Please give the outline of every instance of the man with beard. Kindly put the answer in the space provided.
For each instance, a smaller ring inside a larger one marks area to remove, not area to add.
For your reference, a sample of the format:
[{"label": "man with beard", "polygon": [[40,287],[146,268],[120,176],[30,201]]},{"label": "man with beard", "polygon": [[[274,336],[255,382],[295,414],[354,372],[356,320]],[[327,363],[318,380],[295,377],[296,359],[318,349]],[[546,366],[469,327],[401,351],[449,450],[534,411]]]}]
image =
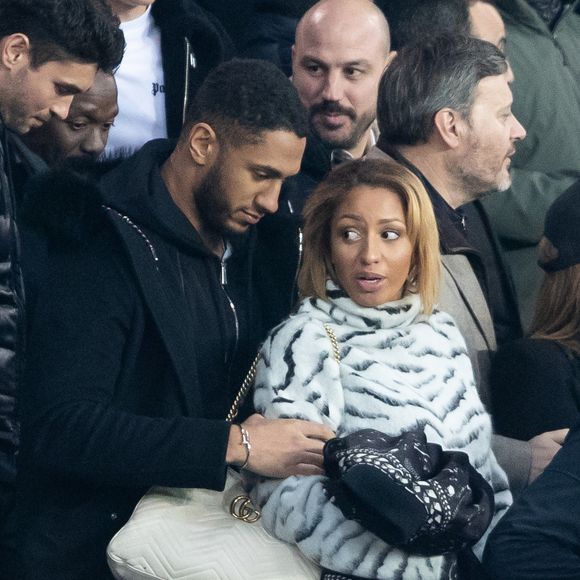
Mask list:
[{"label": "man with beard", "polygon": [[371,0],[321,0],[306,12],[298,23],[292,54],[292,80],[309,115],[310,130],[299,176],[288,181],[282,193],[281,211],[299,214],[306,198],[315,185],[322,180],[335,164],[348,159],[360,158],[376,142],[376,132],[373,126],[376,115],[376,104],[379,80],[393,55],[390,50],[390,36],[388,24],[381,10]]},{"label": "man with beard", "polygon": [[[391,156],[414,171],[423,182],[432,200],[439,229],[443,259],[443,277],[439,307],[453,316],[466,340],[482,400],[489,406],[488,375],[491,354],[496,346],[496,331],[507,333],[503,326],[519,325],[516,306],[507,290],[509,280],[504,269],[498,244],[484,213],[479,210],[480,198],[490,191],[508,189],[511,182],[509,169],[516,142],[523,139],[527,133],[511,112],[512,96],[509,84],[512,75],[504,55],[497,47],[485,41],[460,35],[439,37],[403,47],[380,82],[377,118],[380,131],[379,144],[368,157]],[[540,474],[559,448],[567,430],[541,434],[528,443],[495,436],[494,451],[517,491]]]},{"label": "man with beard", "polygon": [[0,336],[0,552],[3,556],[3,529],[7,511],[11,508],[19,443],[19,427],[17,405],[25,361],[25,328],[26,308],[22,270],[22,256],[20,244],[19,204],[16,196],[15,161],[28,153],[17,137],[55,117],[66,118],[73,96],[89,89],[98,69],[111,71],[121,61],[124,41],[118,23],[103,0],[1,0],[0,5]]},{"label": "man with beard", "polygon": [[[65,231],[53,234],[48,279],[40,295],[32,333],[27,387],[22,400],[23,441],[19,493],[11,524],[14,538],[7,577],[24,579],[108,578],[105,550],[109,540],[127,520],[140,497],[151,485],[223,489],[227,465],[241,466],[256,473],[274,477],[322,473],[322,444],[333,434],[324,426],[301,421],[267,420],[243,408],[235,425],[224,420],[266,332],[261,314],[266,305],[292,289],[278,288],[274,296],[262,296],[260,281],[274,265],[256,264],[256,225],[265,214],[276,211],[282,181],[299,170],[307,129],[307,118],[294,87],[274,65],[261,61],[233,61],[223,64],[208,75],[194,99],[177,145],[163,140],[154,140],[99,181],[103,199],[75,230],[86,233],[76,248],[66,243]],[[69,174],[60,183],[50,180],[56,192],[68,186],[75,202],[88,189],[86,179],[75,187]],[[39,211],[54,229],[64,211],[49,194],[50,203]],[[277,269],[285,267],[285,256],[278,256]]]}]

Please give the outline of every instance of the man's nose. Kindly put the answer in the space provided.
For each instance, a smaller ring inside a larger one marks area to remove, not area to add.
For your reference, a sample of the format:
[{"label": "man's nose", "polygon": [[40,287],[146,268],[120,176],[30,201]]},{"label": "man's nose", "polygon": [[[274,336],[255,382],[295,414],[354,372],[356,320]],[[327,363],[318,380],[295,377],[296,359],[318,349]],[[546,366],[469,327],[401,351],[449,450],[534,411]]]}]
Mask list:
[{"label": "man's nose", "polygon": [[511,135],[512,140],[516,141],[523,140],[526,136],[526,132],[525,128],[521,124],[515,116],[513,118],[513,124],[512,128]]},{"label": "man's nose", "polygon": [[278,208],[278,202],[282,184],[280,181],[274,181],[263,191],[256,197],[256,203],[259,209],[264,213],[275,213]]},{"label": "man's nose", "polygon": [[329,101],[338,102],[343,98],[344,90],[342,77],[338,71],[331,71],[326,75],[321,96],[324,100]]},{"label": "man's nose", "polygon": [[62,97],[55,103],[50,107],[50,112],[58,117],[63,120],[67,118],[69,111],[74,95],[69,95]]},{"label": "man's nose", "polygon": [[108,133],[99,127],[96,127],[88,132],[84,139],[81,141],[80,148],[81,152],[92,157],[97,158],[103,151],[106,145]]}]

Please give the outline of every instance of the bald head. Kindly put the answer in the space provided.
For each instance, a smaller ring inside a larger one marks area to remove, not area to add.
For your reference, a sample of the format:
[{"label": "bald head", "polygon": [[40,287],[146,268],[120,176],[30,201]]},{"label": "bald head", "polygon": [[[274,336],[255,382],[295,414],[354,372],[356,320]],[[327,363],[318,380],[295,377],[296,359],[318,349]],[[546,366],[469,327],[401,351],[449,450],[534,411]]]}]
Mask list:
[{"label": "bald head", "polygon": [[491,3],[484,0],[470,0],[469,11],[471,30],[471,34],[476,37],[496,45],[500,50],[505,51],[506,33],[505,26],[502,18],[496,7]]},{"label": "bald head", "polygon": [[375,117],[379,79],[390,58],[390,36],[388,24],[381,10],[370,0],[322,0],[307,11],[298,24],[293,51],[293,81],[304,104],[309,110],[312,129],[330,149],[339,148],[348,150],[356,156],[362,155],[368,140],[369,128]]},{"label": "bald head", "polygon": [[390,33],[388,24],[381,10],[372,2],[368,0],[321,0],[309,9],[300,20],[297,26],[295,38],[296,46],[307,40],[302,35],[313,35],[317,37],[343,39],[349,36],[357,37],[362,40],[370,35],[386,56],[390,50]]}]

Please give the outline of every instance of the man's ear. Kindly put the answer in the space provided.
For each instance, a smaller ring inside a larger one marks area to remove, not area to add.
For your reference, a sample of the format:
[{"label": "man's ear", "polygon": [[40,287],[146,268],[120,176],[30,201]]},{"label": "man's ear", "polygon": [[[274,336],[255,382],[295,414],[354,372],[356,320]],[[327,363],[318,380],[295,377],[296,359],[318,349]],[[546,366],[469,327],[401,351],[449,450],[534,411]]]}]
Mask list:
[{"label": "man's ear", "polygon": [[463,127],[466,122],[464,118],[456,111],[450,108],[443,108],[436,113],[434,119],[434,129],[444,143],[451,149],[456,149],[460,144],[464,132]]},{"label": "man's ear", "polygon": [[384,70],[385,70],[390,66],[392,62],[398,54],[397,51],[391,50],[388,54],[386,58]]},{"label": "man's ear", "polygon": [[196,165],[204,166],[211,162],[215,157],[217,153],[218,145],[216,133],[210,125],[206,123],[196,123],[191,129],[189,135],[188,147],[190,155]]},{"label": "man's ear", "polygon": [[19,33],[14,33],[3,38],[0,44],[0,61],[5,68],[12,70],[20,67],[29,65],[30,57],[30,43],[29,39],[25,34]]}]

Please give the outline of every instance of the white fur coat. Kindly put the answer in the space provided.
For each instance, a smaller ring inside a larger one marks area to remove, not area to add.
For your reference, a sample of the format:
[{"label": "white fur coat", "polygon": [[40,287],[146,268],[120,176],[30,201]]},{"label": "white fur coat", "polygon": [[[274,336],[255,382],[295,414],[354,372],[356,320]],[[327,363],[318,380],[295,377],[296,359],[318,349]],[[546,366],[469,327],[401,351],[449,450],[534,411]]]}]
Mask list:
[{"label": "white fur coat", "polygon": [[[361,308],[334,288],[329,293],[330,302],[313,298],[303,301],[297,313],[273,330],[263,347],[256,380],[255,403],[257,410],[269,418],[282,417],[306,419],[327,424],[340,436],[370,427],[393,436],[416,427],[424,428],[428,441],[440,444],[444,449],[464,451],[495,491],[496,511],[492,527],[511,503],[507,479],[491,451],[491,421],[478,396],[464,341],[450,316],[439,311],[429,316],[422,316],[419,297],[413,294],[378,308]],[[253,499],[262,506],[263,525],[276,537],[295,544],[311,559],[330,569],[367,578],[433,579],[448,578],[455,561],[455,555],[430,557],[414,556],[388,545],[354,521],[348,520],[326,497],[321,475],[260,482],[253,491]],[[336,362],[324,323],[329,324],[338,339],[341,361]],[[476,547],[476,553],[483,551],[484,536]]]}]

